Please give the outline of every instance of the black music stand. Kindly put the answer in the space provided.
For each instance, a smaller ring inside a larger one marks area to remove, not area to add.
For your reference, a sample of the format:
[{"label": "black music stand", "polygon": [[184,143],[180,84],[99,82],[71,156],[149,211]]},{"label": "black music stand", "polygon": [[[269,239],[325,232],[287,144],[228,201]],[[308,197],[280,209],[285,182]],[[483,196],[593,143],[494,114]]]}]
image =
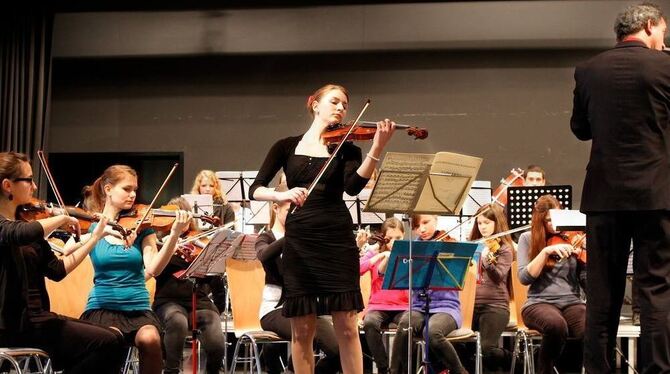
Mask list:
[{"label": "black music stand", "polygon": [[[197,339],[200,332],[197,328],[197,297],[196,293],[198,285],[198,281],[213,275],[221,275],[224,271],[220,264],[225,263],[225,259],[232,256],[244,238],[244,234],[225,229],[217,232],[207,245],[195,259],[191,263],[187,269],[180,273],[175,275],[179,279],[189,279],[192,283],[192,297],[191,301],[192,311],[192,316],[191,320],[192,326],[192,366],[193,374],[198,373],[198,360]],[[226,339],[228,339],[224,333],[224,348],[227,344]]]},{"label": "black music stand", "polygon": [[[480,244],[476,243],[427,241],[419,241],[415,242],[410,256],[410,241],[395,241],[391,253],[382,289],[406,289],[411,288],[419,291],[419,298],[424,300],[423,312],[424,316],[424,338],[426,346],[422,360],[425,374],[430,374],[429,342],[430,295],[427,290],[462,290],[465,282],[465,277],[475,252]],[[412,300],[410,300],[410,312]],[[410,273],[410,262],[412,268]]]},{"label": "black music stand", "polygon": [[508,196],[507,211],[507,219],[509,224],[509,228],[513,229],[527,225],[531,223],[532,211],[536,201],[539,197],[549,194],[554,196],[560,202],[563,209],[571,209],[572,205],[572,185],[552,185],[549,186],[508,187],[507,191]]}]

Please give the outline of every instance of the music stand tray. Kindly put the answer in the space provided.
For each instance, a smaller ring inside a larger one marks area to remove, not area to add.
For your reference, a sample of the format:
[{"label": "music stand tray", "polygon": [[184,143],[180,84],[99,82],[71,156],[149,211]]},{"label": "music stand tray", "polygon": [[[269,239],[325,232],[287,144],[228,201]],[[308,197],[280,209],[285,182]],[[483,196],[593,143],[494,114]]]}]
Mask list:
[{"label": "music stand tray", "polygon": [[[429,289],[438,290],[459,290],[463,288],[466,274],[471,261],[479,245],[479,243],[422,241],[413,241],[412,246],[412,289],[417,290]],[[382,289],[409,289],[409,241],[401,240],[396,240],[393,245]]]}]

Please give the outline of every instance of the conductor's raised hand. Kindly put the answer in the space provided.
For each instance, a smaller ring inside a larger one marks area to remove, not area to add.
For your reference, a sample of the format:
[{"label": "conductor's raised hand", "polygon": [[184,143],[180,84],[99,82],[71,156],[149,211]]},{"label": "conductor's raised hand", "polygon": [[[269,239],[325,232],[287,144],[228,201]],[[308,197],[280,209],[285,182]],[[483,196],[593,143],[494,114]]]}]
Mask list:
[{"label": "conductor's raised hand", "polygon": [[276,202],[290,202],[298,206],[302,206],[306,198],[307,198],[308,192],[306,188],[299,187],[295,187],[287,191],[280,192],[276,192]]}]

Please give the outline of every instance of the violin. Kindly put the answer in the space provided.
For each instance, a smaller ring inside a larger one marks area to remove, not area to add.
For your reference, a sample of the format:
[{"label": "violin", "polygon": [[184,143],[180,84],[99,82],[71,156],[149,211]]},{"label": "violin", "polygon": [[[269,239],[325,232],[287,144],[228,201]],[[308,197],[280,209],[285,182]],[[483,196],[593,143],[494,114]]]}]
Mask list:
[{"label": "violin", "polygon": [[437,230],[432,240],[431,241],[452,242],[457,242],[457,240],[449,235],[448,236],[448,232],[440,230]]},{"label": "violin", "polygon": [[174,255],[179,257],[190,264],[202,251],[206,247],[210,240],[208,237],[202,237],[197,239],[191,240],[190,239],[200,235],[201,233],[196,230],[191,230],[186,232],[183,236],[186,243],[178,244],[176,249]]},{"label": "violin", "polygon": [[507,177],[501,180],[500,184],[494,191],[492,195],[492,202],[499,204],[503,209],[506,205],[508,200],[507,189],[510,187],[519,187],[523,186],[525,182],[524,176],[524,170],[519,168],[513,168]]},{"label": "violin", "polygon": [[[349,141],[361,141],[372,140],[376,134],[377,125],[375,122],[367,121],[358,121],[346,140]],[[333,144],[340,143],[344,137],[348,134],[352,126],[352,122],[345,124],[332,124],[327,127],[325,132],[322,137],[328,145]],[[409,125],[396,124],[395,129],[403,129],[407,130],[407,134],[414,137],[416,139],[423,139],[427,138],[428,134],[427,130],[422,128],[407,126]]]},{"label": "violin", "polygon": [[[566,232],[561,232],[549,238],[547,242],[547,246],[559,244],[568,244],[572,246],[571,256],[575,256],[579,262],[586,264],[587,258],[585,247],[586,234],[584,232],[576,231],[564,231]],[[556,264],[562,260],[558,255],[552,254],[547,259],[545,267],[549,269],[553,268]],[[577,250],[581,248],[581,252]]]},{"label": "violin", "polygon": [[[47,218],[52,216],[66,214],[77,219],[81,230],[88,231],[92,223],[99,221],[99,217],[82,208],[70,206],[65,206],[62,208],[55,207],[51,204],[32,197],[29,203],[18,206],[15,214],[17,219],[25,221],[32,221]],[[120,232],[123,237],[127,236],[126,230],[116,222],[112,221],[108,221],[108,225],[115,230]],[[72,233],[72,228],[68,226],[62,229]]]},{"label": "violin", "polygon": [[[135,229],[138,233],[148,228],[151,228],[159,232],[169,232],[176,218],[176,212],[180,208],[176,205],[165,205],[155,209],[151,209],[149,205],[139,204],[135,204],[132,208],[121,213],[117,221],[124,228],[128,230]],[[192,217],[200,219],[215,226],[219,226],[220,222],[219,217],[215,217],[204,214],[195,213]]]},{"label": "violin", "polygon": [[499,251],[501,247],[501,239],[499,236],[498,238],[490,239],[483,241],[489,250],[486,257],[489,263],[493,264],[497,264],[497,260],[499,256]]}]

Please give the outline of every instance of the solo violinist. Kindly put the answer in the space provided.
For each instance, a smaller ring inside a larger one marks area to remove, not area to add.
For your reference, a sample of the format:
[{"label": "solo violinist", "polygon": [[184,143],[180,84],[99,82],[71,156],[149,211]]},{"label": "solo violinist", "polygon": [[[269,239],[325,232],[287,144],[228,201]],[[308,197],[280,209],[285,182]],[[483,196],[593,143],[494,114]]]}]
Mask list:
[{"label": "solo violinist", "polygon": [[585,288],[586,278],[586,266],[575,255],[580,253],[581,248],[575,248],[568,240],[555,243],[553,238],[560,234],[552,227],[549,209],[561,209],[558,199],[551,195],[544,195],[538,199],[533,208],[531,223],[531,231],[523,233],[520,237],[518,245],[518,273],[520,282],[525,285],[529,285],[527,301],[522,308],[522,317],[525,324],[530,328],[541,332],[543,336],[539,354],[538,373],[554,373],[553,368],[564,347],[567,338],[571,337],[580,340],[584,337],[586,305],[581,298],[581,288]]},{"label": "solo violinist", "polygon": [[[429,353],[437,360],[431,360],[436,372],[445,369],[451,374],[458,374],[467,373],[454,347],[446,337],[453,331],[461,327],[462,319],[460,301],[458,291],[448,290],[427,290],[430,297],[429,338]],[[392,349],[390,373],[399,374],[408,372],[407,353],[407,338],[409,322],[409,314],[405,312],[399,322]],[[412,227],[419,241],[432,240],[453,241],[455,240],[437,229],[437,215],[420,214],[412,216]],[[425,306],[425,301],[419,298],[419,292],[414,292],[411,302],[411,329],[414,337],[420,337],[424,323],[424,316],[422,312]]]},{"label": "solo violinist", "polygon": [[[185,339],[190,333],[192,317],[192,301],[193,283],[187,279],[177,279],[177,273],[187,269],[194,254],[184,252],[193,251],[201,244],[196,242],[182,245],[172,257],[163,271],[156,278],[156,291],[153,308],[162,323],[164,332],[163,341],[166,356],[163,374],[175,374],[180,372],[184,343]],[[198,338],[207,356],[207,363],[206,372],[210,374],[219,373],[224,355],[224,337],[221,328],[221,320],[218,309],[208,297],[209,288],[206,280],[203,284],[199,281],[196,290],[196,312],[197,324],[196,328],[200,330]],[[186,212],[192,208],[182,196],[170,200],[167,205],[175,205]],[[184,226],[182,237],[189,232],[195,231],[197,224],[194,218],[188,226]]]},{"label": "solo violinist", "polygon": [[0,281],[0,347],[26,346],[42,349],[48,353],[56,370],[64,370],[68,373],[101,373],[116,374],[120,371],[123,339],[117,331],[101,326],[61,316],[51,312],[44,277],[57,281],[62,279],[79,265],[100,239],[111,232],[104,217],[100,219],[99,226],[91,233],[89,238],[81,242],[76,250],[61,259],[57,258],[44,238],[61,226],[74,224],[78,227],[76,219],[64,215],[60,215],[31,222],[22,222],[14,218],[18,206],[29,203],[36,188],[33,179],[33,172],[27,156],[13,152],[0,153],[0,272],[3,276]]},{"label": "solo violinist", "polygon": [[[330,84],[320,88],[308,98],[307,108],[313,119],[310,128],[302,135],[285,138],[275,143],[267,155],[249,192],[253,199],[280,202],[289,201],[299,208],[287,217],[283,261],[288,265],[284,270],[284,300],[283,315],[292,319],[292,359],[296,373],[312,373],[314,369],[313,341],[317,315],[331,314],[337,335],[342,368],[345,373],[362,373],[363,367],[356,313],[364,308],[360,290],[358,270],[358,251],[352,229],[353,223],[342,197],[344,191],[351,195],[357,195],[365,186],[394,130],[394,123],[388,119],[378,123],[370,149],[364,157],[360,148],[348,142],[343,145],[320,180],[314,181],[331,154],[325,140],[327,126],[342,122],[347,114],[349,98],[346,88]],[[273,191],[267,187],[280,168],[286,175],[289,190],[284,192]],[[308,197],[306,187],[313,182],[317,183]]]},{"label": "solo violinist", "polygon": [[[122,333],[127,344],[138,347],[141,373],[158,373],[162,372],[161,326],[157,317],[151,309],[145,281],[160,274],[169,261],[174,251],[179,235],[190,222],[192,216],[189,212],[178,211],[161,251],[157,249],[155,230],[151,228],[143,229],[139,233],[134,231],[125,239],[120,239],[107,237],[97,243],[90,254],[94,270],[94,284],[89,296],[82,319],[118,329]],[[84,188],[85,206],[90,210],[101,213],[105,217],[116,220],[122,212],[131,210],[134,204],[138,187],[136,171],[128,166],[122,165],[114,165],[107,168],[104,172],[93,184]],[[80,244],[69,241],[66,245],[66,250],[76,250]],[[86,234],[82,238],[82,243],[86,242]],[[95,230],[95,222],[89,230]]]},{"label": "solo violinist", "polygon": [[[511,354],[499,346],[500,337],[508,325],[510,316],[509,303],[508,278],[514,255],[514,244],[509,234],[501,237],[485,241],[485,246],[481,254],[480,267],[480,280],[477,286],[473,319],[473,329],[480,332],[484,368],[488,371],[497,371],[508,370],[511,363]],[[479,208],[476,214],[477,218],[470,235],[470,241],[480,240],[508,230],[508,224],[501,207],[496,204],[486,204]]]}]

